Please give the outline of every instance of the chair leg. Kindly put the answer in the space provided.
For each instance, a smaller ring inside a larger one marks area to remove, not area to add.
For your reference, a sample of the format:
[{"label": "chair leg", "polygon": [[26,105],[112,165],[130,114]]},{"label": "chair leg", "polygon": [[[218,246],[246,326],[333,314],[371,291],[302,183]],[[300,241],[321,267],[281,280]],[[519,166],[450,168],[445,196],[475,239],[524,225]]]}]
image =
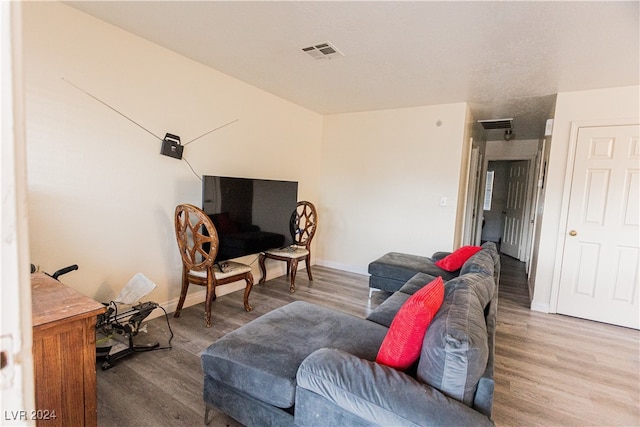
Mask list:
[{"label": "chair leg", "polygon": [[215,298],[215,286],[210,276],[208,278],[207,288],[206,292],[205,311],[205,325],[207,328],[211,327],[211,308],[212,302]]},{"label": "chair leg", "polygon": [[253,308],[249,303],[249,295],[252,289],[253,285],[253,277],[252,273],[249,272],[245,278],[245,280],[247,284],[245,289],[243,303],[244,301],[244,307],[245,311],[249,312],[253,310]]},{"label": "chair leg", "polygon": [[297,271],[298,260],[294,258],[289,261],[291,262],[287,262],[288,271],[290,265],[290,293],[294,293],[295,291],[295,279]]},{"label": "chair leg", "polygon": [[259,265],[261,272],[261,277],[259,281],[259,284],[265,283],[266,279],[266,271],[265,262],[266,256],[264,253],[260,253],[259,258]]},{"label": "chair leg", "polygon": [[305,263],[307,271],[309,281],[313,281],[313,279],[311,269],[310,259],[310,255],[307,255],[307,257],[305,257]]},{"label": "chair leg", "polygon": [[174,317],[176,318],[180,316],[180,313],[186,298],[188,288],[189,284],[186,272],[183,268],[182,285],[181,292],[178,304],[176,309],[174,313]]}]

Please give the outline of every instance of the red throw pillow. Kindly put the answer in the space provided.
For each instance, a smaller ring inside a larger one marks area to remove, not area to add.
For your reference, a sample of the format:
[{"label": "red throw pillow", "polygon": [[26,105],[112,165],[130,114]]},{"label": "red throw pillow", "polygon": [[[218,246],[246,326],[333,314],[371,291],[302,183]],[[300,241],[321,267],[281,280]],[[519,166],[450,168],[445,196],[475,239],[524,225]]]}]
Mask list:
[{"label": "red throw pillow", "polygon": [[464,263],[472,256],[476,253],[481,250],[481,246],[463,246],[455,251],[449,255],[436,262],[435,265],[447,271],[452,272],[461,269]]},{"label": "red throw pillow", "polygon": [[438,277],[411,296],[402,306],[394,318],[379,350],[376,362],[401,370],[407,370],[419,357],[425,335],[429,325],[443,302],[444,296],[444,285],[442,277]]}]

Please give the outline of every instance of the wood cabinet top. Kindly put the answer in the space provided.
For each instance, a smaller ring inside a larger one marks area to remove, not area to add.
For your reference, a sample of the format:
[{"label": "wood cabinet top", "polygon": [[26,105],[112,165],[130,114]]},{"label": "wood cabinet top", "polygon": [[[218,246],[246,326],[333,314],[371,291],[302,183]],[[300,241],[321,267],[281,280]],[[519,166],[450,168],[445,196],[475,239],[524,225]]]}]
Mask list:
[{"label": "wood cabinet top", "polygon": [[32,320],[34,330],[43,329],[53,324],[58,324],[62,321],[71,321],[92,316],[96,316],[106,311],[106,307],[102,304],[84,295],[43,273],[35,273],[31,275],[32,297]]}]

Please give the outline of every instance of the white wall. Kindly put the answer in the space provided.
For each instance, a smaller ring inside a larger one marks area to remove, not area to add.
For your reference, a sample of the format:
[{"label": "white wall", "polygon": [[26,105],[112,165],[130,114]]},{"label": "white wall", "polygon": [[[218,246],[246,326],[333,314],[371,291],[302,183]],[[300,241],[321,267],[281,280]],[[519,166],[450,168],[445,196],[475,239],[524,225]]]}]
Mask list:
[{"label": "white wall", "polygon": [[500,140],[496,141],[487,141],[486,146],[486,161],[503,160],[518,160],[533,159],[537,156],[539,141],[537,140],[517,140],[507,141]]},{"label": "white wall", "polygon": [[[396,251],[429,256],[436,250],[452,250],[454,242],[457,212],[461,161],[465,135],[467,107],[464,103],[347,114],[325,116],[322,151],[321,196],[317,263],[353,272],[366,273],[369,263],[389,251]],[[447,207],[439,207],[440,197],[447,197]]]},{"label": "white wall", "polygon": [[[468,106],[464,103],[326,116],[320,116],[56,2],[27,2],[23,3],[31,261],[49,272],[76,262],[81,269],[64,277],[65,283],[98,300],[110,300],[134,273],[143,272],[160,286],[148,298],[169,306],[178,298],[181,267],[173,233],[173,208],[181,202],[200,204],[200,183],[186,163],[159,155],[160,141],[68,83],[73,83],[126,114],[157,135],[169,132],[180,135],[185,142],[234,119],[240,120],[185,147],[185,155],[197,173],[293,180],[300,181],[299,198],[314,201],[319,207],[320,224],[314,253],[318,263],[364,274],[370,261],[391,250],[428,255],[434,251],[451,249],[457,244],[460,213],[460,180],[468,135]],[[638,117],[638,86],[559,94],[551,145],[539,249],[533,309],[549,310],[571,120]],[[240,288],[241,284],[220,288],[221,294]],[[441,196],[448,199],[447,207],[438,207]]]},{"label": "white wall", "polygon": [[535,266],[535,286],[532,304],[532,309],[545,312],[556,312],[552,305],[552,283],[558,279],[559,267],[556,263],[558,244],[562,238],[561,209],[570,138],[571,123],[589,121],[596,123],[610,119],[633,119],[637,122],[640,116],[640,86],[630,86],[617,88],[559,93],[557,97],[553,133],[551,138],[548,168],[545,179],[544,210],[542,221],[537,262]]},{"label": "white wall", "polygon": [[[468,236],[463,237],[468,237],[466,244],[478,245],[481,243],[482,219],[484,196],[484,190],[486,182],[486,169],[487,163],[486,159],[487,143],[485,136],[485,132],[481,125],[472,120],[471,134],[473,139],[472,147],[469,149],[478,148],[479,166],[478,174],[476,178],[468,177],[469,182],[468,185],[476,185],[476,192],[475,201],[470,203],[475,203],[475,211],[476,215],[473,220],[475,223],[475,232]],[[465,215],[473,215],[473,208],[469,208],[469,212],[465,212]],[[472,228],[470,232],[474,230]]]},{"label": "white wall", "polygon": [[[461,154],[458,169],[459,169],[458,192],[454,206],[456,210],[454,228],[454,235],[452,249],[455,249],[463,245],[464,234],[465,230],[465,219],[467,215],[467,199],[469,192],[469,177],[471,157],[471,152],[475,135],[476,122],[471,112],[469,105],[465,104],[465,124],[461,142]],[[455,159],[451,159],[453,168],[455,168]]]},{"label": "white wall", "polygon": [[[74,84],[117,109],[160,137],[167,132],[179,135],[186,142],[214,128],[234,120],[238,121],[185,147],[185,156],[198,174],[241,176],[299,181],[299,199],[318,200],[319,164],[322,124],[321,116],[181,56],[57,2],[24,2],[24,43],[26,75],[28,168],[30,215],[31,261],[49,273],[75,262],[81,269],[62,277],[65,283],[100,301],[111,300],[135,273],[142,272],[159,286],[148,298],[166,306],[176,303],[180,290],[181,264],[174,235],[173,214],[176,205],[185,202],[201,205],[201,183],[185,162],[160,155],[160,141],[70,84]],[[240,288],[242,283],[219,288],[218,295]],[[256,262],[253,266],[256,283],[260,276]],[[191,302],[202,302],[202,296]]]}]

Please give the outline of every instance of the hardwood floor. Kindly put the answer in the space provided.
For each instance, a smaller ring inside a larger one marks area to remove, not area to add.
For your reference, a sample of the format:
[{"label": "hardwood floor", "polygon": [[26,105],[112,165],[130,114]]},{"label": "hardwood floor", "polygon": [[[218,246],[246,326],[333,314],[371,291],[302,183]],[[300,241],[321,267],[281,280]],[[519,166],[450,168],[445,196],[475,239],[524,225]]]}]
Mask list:
[{"label": "hardwood floor", "polygon": [[[498,426],[640,426],[640,382],[639,345],[640,335],[638,331],[557,315],[544,314],[530,311],[523,264],[503,256],[499,297],[496,348],[494,419]],[[308,282],[304,271],[298,273],[296,280],[297,290],[292,296],[288,291],[288,281],[283,276],[254,287],[250,299],[255,311],[248,313],[243,310],[241,291],[218,298],[212,305],[212,328],[204,328],[204,303],[184,309],[179,319],[168,317],[174,334],[172,349],[138,354],[122,360],[110,370],[101,371],[98,363],[98,426],[197,426],[203,424],[202,377],[199,353],[218,338],[265,313],[295,300],[305,300],[358,316],[364,317],[387,297],[387,293],[375,291],[370,301],[368,297],[368,277],[322,267],[314,267],[314,282]],[[148,333],[136,336],[137,342],[158,341],[164,347],[170,336],[164,316],[148,322]],[[214,413],[211,426],[238,426],[237,422],[221,413]]]},{"label": "hardwood floor", "polygon": [[529,311],[529,301],[523,264],[503,255],[499,298],[496,349],[494,419],[497,425],[609,426],[640,426],[640,380],[639,345],[640,331],[564,316]]}]

